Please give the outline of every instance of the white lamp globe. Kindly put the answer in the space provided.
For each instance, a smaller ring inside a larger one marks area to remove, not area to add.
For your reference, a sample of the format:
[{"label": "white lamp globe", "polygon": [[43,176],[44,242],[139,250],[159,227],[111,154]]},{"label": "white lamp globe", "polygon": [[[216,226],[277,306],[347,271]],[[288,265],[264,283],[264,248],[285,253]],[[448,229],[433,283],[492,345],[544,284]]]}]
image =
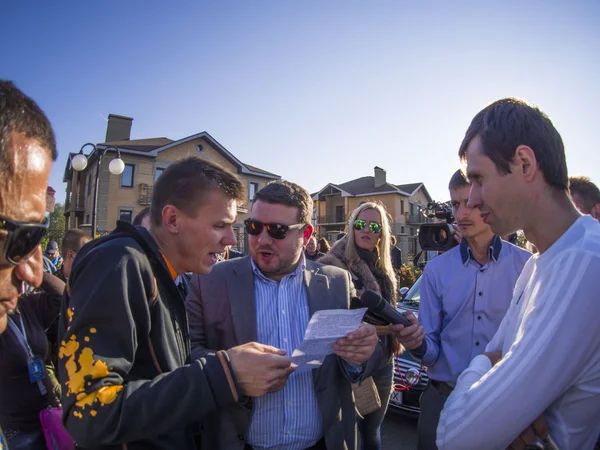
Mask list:
[{"label": "white lamp globe", "polygon": [[87,165],[87,160],[86,156],[80,153],[79,153],[72,158],[71,164],[73,169],[77,171],[81,171],[85,169]]},{"label": "white lamp globe", "polygon": [[121,158],[114,158],[109,164],[109,172],[115,175],[119,175],[124,172],[125,166],[125,165]]}]

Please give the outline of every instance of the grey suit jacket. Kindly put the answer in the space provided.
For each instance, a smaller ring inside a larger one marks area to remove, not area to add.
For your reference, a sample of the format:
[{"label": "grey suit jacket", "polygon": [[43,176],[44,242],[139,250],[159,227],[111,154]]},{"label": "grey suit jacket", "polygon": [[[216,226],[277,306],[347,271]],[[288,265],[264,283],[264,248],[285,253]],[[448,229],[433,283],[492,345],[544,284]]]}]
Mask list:
[{"label": "grey suit jacket", "polygon": [[[186,302],[188,310],[192,359],[200,359],[205,355],[216,350],[225,350],[257,339],[254,281],[250,256],[215,264],[210,274],[204,276],[194,275]],[[329,450],[357,449],[356,414],[349,375],[336,355],[329,355],[321,367],[313,370],[314,388],[322,415],[326,445]],[[304,277],[310,314],[322,309],[348,309],[355,290],[348,271],[307,261]],[[205,417],[202,424],[202,446],[206,449],[240,450],[244,448],[246,435],[250,424],[252,403],[251,399],[245,404],[239,404],[216,412]],[[360,379],[365,378],[378,368],[382,357],[382,346],[378,345],[374,354],[368,362]]]}]

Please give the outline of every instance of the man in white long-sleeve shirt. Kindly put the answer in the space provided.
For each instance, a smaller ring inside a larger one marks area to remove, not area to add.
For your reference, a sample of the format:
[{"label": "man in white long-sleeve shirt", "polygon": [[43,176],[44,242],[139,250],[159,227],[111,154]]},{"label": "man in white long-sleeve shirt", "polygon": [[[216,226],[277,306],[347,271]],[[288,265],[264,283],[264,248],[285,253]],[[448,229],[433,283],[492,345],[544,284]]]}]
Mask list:
[{"label": "man in white long-sleeve shirt", "polygon": [[547,422],[550,435],[561,449],[592,449],[600,431],[600,303],[600,223],[588,216],[581,217],[568,196],[568,178],[562,139],[547,116],[536,108],[514,99],[504,99],[491,104],[475,116],[460,147],[459,155],[466,163],[466,172],[472,184],[469,204],[480,209],[483,218],[497,235],[505,235],[521,228],[540,252],[527,262],[516,285],[511,305],[497,333],[482,355],[475,357],[460,377],[442,412],[437,433],[437,444],[440,449],[486,449],[523,448],[536,437],[526,429],[542,415]]}]

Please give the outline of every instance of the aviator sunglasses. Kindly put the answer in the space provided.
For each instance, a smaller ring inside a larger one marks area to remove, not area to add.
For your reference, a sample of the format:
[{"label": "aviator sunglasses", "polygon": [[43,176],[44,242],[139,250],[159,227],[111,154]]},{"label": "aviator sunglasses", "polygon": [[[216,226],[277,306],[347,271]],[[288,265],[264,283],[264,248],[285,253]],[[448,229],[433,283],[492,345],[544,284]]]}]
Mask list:
[{"label": "aviator sunglasses", "polygon": [[0,216],[0,230],[7,230],[7,236],[4,243],[3,254],[5,259],[9,262],[14,265],[22,264],[28,260],[40,244],[48,230],[48,218],[45,218],[44,223],[19,222]]},{"label": "aviator sunglasses", "polygon": [[[371,221],[368,225],[371,232],[377,234],[381,232],[382,226],[380,223],[375,222]],[[367,221],[360,219],[356,219],[353,224],[354,229],[359,231],[364,229],[367,225]]]},{"label": "aviator sunglasses", "polygon": [[246,231],[251,235],[256,236],[260,235],[265,227],[268,234],[271,238],[275,239],[280,240],[285,238],[288,231],[290,230],[303,228],[306,224],[300,224],[286,225],[275,223],[263,223],[259,221],[251,219],[246,219],[244,222]]}]

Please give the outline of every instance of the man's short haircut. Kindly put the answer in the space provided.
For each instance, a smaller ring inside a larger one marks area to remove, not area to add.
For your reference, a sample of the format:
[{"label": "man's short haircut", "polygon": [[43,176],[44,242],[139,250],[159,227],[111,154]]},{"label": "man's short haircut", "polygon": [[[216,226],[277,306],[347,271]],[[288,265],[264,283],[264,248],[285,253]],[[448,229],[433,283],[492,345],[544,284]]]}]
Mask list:
[{"label": "man's short haircut", "polygon": [[464,187],[468,187],[470,186],[469,182],[464,173],[461,169],[458,169],[452,176],[449,182],[448,188],[449,190],[458,189]]},{"label": "man's short haircut", "polygon": [[297,184],[283,180],[277,180],[268,184],[256,193],[255,200],[259,200],[271,204],[279,204],[287,206],[295,207],[299,209],[298,223],[306,224],[310,224],[312,215],[313,205],[312,199],[307,191]]},{"label": "man's short haircut", "polygon": [[33,100],[24,94],[10,81],[0,80],[0,176],[2,180],[10,179],[15,169],[12,167],[10,151],[10,141],[13,133],[22,133],[28,138],[38,140],[42,147],[48,150],[53,161],[57,160],[56,139],[50,123],[45,114]]},{"label": "man's short haircut", "polygon": [[230,199],[242,201],[245,197],[245,190],[244,186],[237,176],[220,166],[212,162],[196,156],[190,156],[170,164],[161,175],[155,184],[151,201],[150,212],[151,222],[156,226],[162,226],[162,212],[165,206],[172,205],[190,217],[196,217],[200,208],[206,200],[206,195],[213,191],[218,190]]},{"label": "man's short haircut", "polygon": [[573,176],[569,178],[569,189],[571,194],[575,193],[580,196],[583,202],[583,206],[585,209],[584,214],[590,214],[595,205],[600,203],[600,190],[588,177],[582,176]]},{"label": "man's short haircut", "polygon": [[566,160],[562,138],[547,115],[537,108],[515,98],[505,98],[497,101],[487,106],[474,117],[466,133],[459,150],[459,156],[465,160],[468,145],[475,137],[480,136],[483,154],[491,159],[501,174],[510,174],[510,164],[513,160],[516,149],[520,145],[529,146],[534,152],[537,162],[546,182],[550,185],[567,192],[568,188],[568,180]]},{"label": "man's short haircut", "polygon": [[142,222],[145,217],[149,215],[150,211],[150,207],[146,207],[137,214],[134,218],[132,224],[135,226],[141,226]]},{"label": "man's short haircut", "polygon": [[80,229],[68,229],[64,235],[61,244],[61,253],[66,256],[67,250],[72,250],[78,252],[82,245],[81,240],[85,238],[91,240],[91,236],[82,230]]}]

